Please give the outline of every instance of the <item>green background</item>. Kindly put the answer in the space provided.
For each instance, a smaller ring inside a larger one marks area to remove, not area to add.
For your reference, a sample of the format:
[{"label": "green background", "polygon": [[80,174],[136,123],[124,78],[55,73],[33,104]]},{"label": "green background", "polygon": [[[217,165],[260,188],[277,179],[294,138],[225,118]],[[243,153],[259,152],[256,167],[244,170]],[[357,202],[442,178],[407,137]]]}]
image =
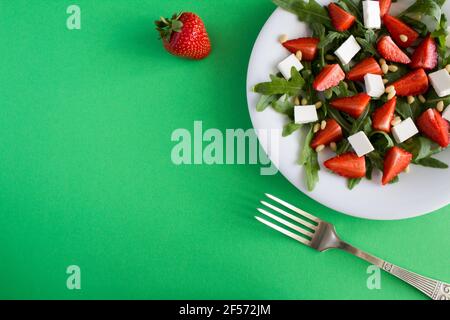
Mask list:
[{"label": "green background", "polygon": [[[0,299],[47,298],[76,299],[80,298],[205,299],[422,299],[422,295],[394,278],[382,274],[382,290],[367,290],[366,263],[337,250],[319,254],[258,224],[253,217],[264,192],[274,193],[333,223],[345,239],[388,260],[426,275],[449,281],[450,207],[413,220],[390,222],[365,221],[333,212],[300,193],[281,176],[260,176],[258,165],[174,166],[171,161],[171,133],[178,128],[192,129],[194,120],[203,120],[203,128],[250,128],[245,89],[246,70],[254,39],[275,7],[267,0],[186,1],[80,0],[82,29],[70,31],[66,28],[66,8],[74,2],[59,0],[0,0],[0,244]],[[213,42],[213,53],[205,61],[193,62],[171,57],[163,49],[153,28],[153,19],[182,10],[193,10],[204,19]],[[72,292],[66,288],[66,267],[73,264],[80,265],[82,274],[82,290]]]}]

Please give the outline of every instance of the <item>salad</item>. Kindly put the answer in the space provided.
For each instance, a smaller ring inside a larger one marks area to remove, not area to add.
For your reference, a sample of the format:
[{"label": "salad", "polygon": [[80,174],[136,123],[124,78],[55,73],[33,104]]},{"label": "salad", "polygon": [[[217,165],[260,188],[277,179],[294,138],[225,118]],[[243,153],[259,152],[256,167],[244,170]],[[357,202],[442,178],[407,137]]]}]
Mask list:
[{"label": "salad", "polygon": [[292,39],[280,34],[280,44],[286,48],[286,58],[278,64],[279,73],[270,77],[270,81],[258,84],[252,90],[262,95],[256,107],[258,112],[270,107],[288,117],[289,121],[283,129],[283,136],[287,136],[303,127],[306,132],[298,164],[304,167],[307,187],[311,192],[318,182],[320,168],[318,154],[328,147],[336,155],[323,163],[328,170],[347,179],[348,188],[353,189],[363,178],[371,180],[374,170],[380,170],[383,174],[381,184],[386,185],[398,182],[400,173],[409,172],[411,164],[438,169],[447,169],[448,165],[433,157],[449,147],[450,95],[450,57],[447,52],[448,38],[447,19],[441,9],[446,0],[418,0],[398,16],[390,15],[392,0],[369,1],[353,0],[338,0],[324,7],[314,0],[272,0],[276,5],[297,15],[300,20],[308,24],[312,31],[312,36]]}]

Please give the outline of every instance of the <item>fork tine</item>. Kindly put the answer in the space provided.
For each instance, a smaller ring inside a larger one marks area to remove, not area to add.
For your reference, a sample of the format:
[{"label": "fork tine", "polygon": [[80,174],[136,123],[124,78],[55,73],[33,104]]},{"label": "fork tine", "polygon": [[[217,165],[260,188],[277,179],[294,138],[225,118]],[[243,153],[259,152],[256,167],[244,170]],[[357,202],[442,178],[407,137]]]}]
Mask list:
[{"label": "fork tine", "polygon": [[310,232],[301,228],[300,227],[289,222],[281,218],[270,213],[263,209],[258,208],[257,210],[261,213],[282,224],[306,236],[312,238],[313,236],[314,235]]},{"label": "fork tine", "polygon": [[317,229],[316,228],[316,226],[312,224],[305,220],[286,212],[283,210],[268,203],[264,201],[261,201],[262,204],[275,211],[297,222],[313,230]]},{"label": "fork tine", "polygon": [[269,222],[264,219],[257,216],[255,218],[260,222],[273,229],[280,232],[289,237],[299,242],[308,246],[310,246],[310,241],[295,234],[270,222]]},{"label": "fork tine", "polygon": [[265,195],[269,198],[275,201],[293,211],[315,222],[320,223],[321,221],[320,219],[296,207],[272,195],[266,193]]}]

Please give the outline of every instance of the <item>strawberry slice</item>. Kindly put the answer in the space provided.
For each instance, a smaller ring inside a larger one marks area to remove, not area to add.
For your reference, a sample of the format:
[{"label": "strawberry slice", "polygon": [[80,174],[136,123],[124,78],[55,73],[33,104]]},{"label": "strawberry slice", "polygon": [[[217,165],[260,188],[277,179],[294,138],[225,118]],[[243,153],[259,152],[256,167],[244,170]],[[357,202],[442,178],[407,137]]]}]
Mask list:
[{"label": "strawberry slice", "polygon": [[428,91],[429,85],[429,81],[427,75],[423,69],[416,69],[396,81],[392,84],[395,88],[396,92],[398,96],[413,96],[423,94]]},{"label": "strawberry slice", "polygon": [[342,111],[348,114],[354,118],[358,118],[364,111],[368,105],[371,99],[371,97],[365,93],[361,93],[350,97],[338,98],[334,100],[330,103],[332,107],[340,111]]},{"label": "strawberry slice", "polygon": [[315,135],[311,143],[311,148],[315,149],[321,145],[328,145],[332,142],[336,142],[340,141],[343,137],[342,129],[340,125],[338,124],[336,120],[332,119],[326,119],[327,124],[325,129],[318,131]]},{"label": "strawberry slice", "polygon": [[394,117],[395,110],[396,108],[397,98],[395,97],[381,107],[375,110],[373,114],[373,123],[372,125],[374,130],[382,131],[390,134],[391,128],[391,123]]},{"label": "strawberry slice", "polygon": [[413,157],[412,154],[396,146],[390,149],[387,153],[385,157],[384,163],[384,167],[382,180],[382,184],[385,185],[392,181],[393,179],[406,169],[411,162]]},{"label": "strawberry slice", "polygon": [[316,77],[313,83],[313,88],[317,91],[324,91],[330,88],[337,86],[341,81],[345,79],[345,74],[339,64],[334,64],[332,65],[328,65],[324,67],[321,71]]},{"label": "strawberry slice", "polygon": [[377,49],[380,54],[384,58],[389,61],[405,64],[409,64],[411,61],[409,57],[397,46],[390,36],[383,36],[379,41],[377,45]]},{"label": "strawberry slice", "polygon": [[436,42],[432,39],[430,33],[416,49],[411,59],[412,61],[410,65],[411,68],[422,68],[426,70],[432,70],[437,66],[438,62],[438,56]]},{"label": "strawberry slice", "polygon": [[296,53],[300,50],[302,53],[302,60],[311,61],[315,59],[317,52],[318,45],[321,39],[309,37],[304,38],[300,38],[287,41],[283,43],[283,46],[292,53]]},{"label": "strawberry slice", "polygon": [[356,65],[349,71],[347,75],[347,79],[353,81],[360,81],[364,80],[364,76],[367,74],[383,75],[383,74],[382,70],[377,62],[374,58],[370,57],[363,60]]},{"label": "strawberry slice", "polygon": [[[409,47],[418,39],[419,35],[416,31],[400,20],[387,14],[383,17],[383,21],[390,34],[396,43],[400,46],[405,48]],[[403,40],[401,36],[406,36]],[[402,41],[405,40],[407,41]]]},{"label": "strawberry slice", "polygon": [[329,13],[332,23],[336,30],[342,32],[347,30],[355,23],[356,19],[354,16],[343,9],[339,6],[334,3],[331,3],[328,7]]},{"label": "strawberry slice", "polygon": [[391,7],[392,1],[393,0],[379,0],[380,12],[381,17],[382,17],[389,13]]},{"label": "strawberry slice", "polygon": [[324,162],[324,166],[335,173],[341,176],[348,178],[363,178],[366,174],[366,166],[365,157],[358,157],[354,152],[349,152],[330,159]]},{"label": "strawberry slice", "polygon": [[418,127],[421,133],[428,137],[432,140],[439,144],[441,147],[446,148],[449,144],[448,125],[439,112],[435,109],[428,109],[419,117],[417,121]]}]

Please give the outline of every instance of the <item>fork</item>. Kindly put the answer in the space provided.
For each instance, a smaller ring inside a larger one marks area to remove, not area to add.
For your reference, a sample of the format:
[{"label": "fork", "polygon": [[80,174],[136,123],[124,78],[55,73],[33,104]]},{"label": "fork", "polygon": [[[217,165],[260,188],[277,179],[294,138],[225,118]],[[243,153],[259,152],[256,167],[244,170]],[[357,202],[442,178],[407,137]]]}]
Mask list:
[{"label": "fork", "polygon": [[[409,284],[434,300],[450,300],[450,284],[439,281],[417,274],[376,257],[357,248],[340,239],[333,225],[314,216],[270,194],[266,194],[267,197],[283,207],[282,209],[265,201],[261,201],[261,204],[289,219],[289,221],[271,213],[264,209],[258,208],[258,211],[265,216],[289,228],[289,230],[258,216],[254,217],[259,221],[269,227],[272,228],[297,241],[321,252],[331,249],[340,249],[352,254],[376,266]],[[284,210],[288,209],[297,215],[294,215]]]}]

